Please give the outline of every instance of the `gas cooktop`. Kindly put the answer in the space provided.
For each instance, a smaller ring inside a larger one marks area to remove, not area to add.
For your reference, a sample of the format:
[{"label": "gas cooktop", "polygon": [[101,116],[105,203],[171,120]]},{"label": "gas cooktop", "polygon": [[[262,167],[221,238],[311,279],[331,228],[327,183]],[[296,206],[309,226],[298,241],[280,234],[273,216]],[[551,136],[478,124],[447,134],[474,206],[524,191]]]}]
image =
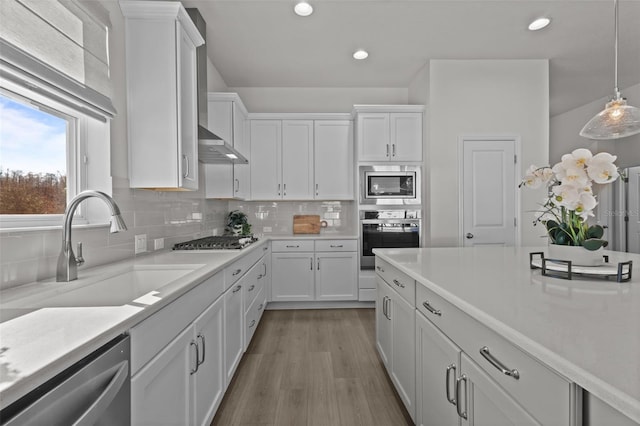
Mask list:
[{"label": "gas cooktop", "polygon": [[176,244],[173,246],[173,250],[226,250],[241,249],[246,247],[256,241],[258,240],[252,236],[236,236],[232,235],[226,236],[211,236]]}]

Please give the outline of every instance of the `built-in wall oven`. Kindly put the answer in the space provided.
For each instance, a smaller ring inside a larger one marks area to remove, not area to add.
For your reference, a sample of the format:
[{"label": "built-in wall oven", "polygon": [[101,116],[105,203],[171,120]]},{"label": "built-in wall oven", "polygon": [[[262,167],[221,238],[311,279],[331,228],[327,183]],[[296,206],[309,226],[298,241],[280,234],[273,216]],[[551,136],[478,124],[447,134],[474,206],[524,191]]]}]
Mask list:
[{"label": "built-in wall oven", "polygon": [[361,269],[373,269],[375,265],[375,256],[372,251],[375,248],[391,248],[420,247],[421,210],[360,210],[360,216],[361,238],[361,248],[360,252],[361,258]]},{"label": "built-in wall oven", "polygon": [[360,206],[374,205],[381,206],[418,206],[421,204],[420,187],[421,176],[420,167],[400,165],[371,165],[367,166],[360,166]]}]

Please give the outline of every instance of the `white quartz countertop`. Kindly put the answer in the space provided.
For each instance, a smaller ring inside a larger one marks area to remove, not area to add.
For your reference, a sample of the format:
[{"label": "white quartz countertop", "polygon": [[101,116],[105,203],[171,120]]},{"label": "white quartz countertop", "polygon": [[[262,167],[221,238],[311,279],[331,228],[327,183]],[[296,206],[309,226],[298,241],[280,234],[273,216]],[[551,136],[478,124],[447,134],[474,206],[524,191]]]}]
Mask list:
[{"label": "white quartz countertop", "polygon": [[358,239],[358,235],[325,233],[321,232],[320,234],[297,234],[275,235],[270,235],[268,238],[271,240],[289,240],[296,239],[309,240],[350,239]]},{"label": "white quartz countertop", "polygon": [[[174,251],[165,250],[137,257],[133,259],[93,268],[80,268],[78,272],[79,279],[70,283],[58,283],[53,279],[12,288],[0,293],[0,409],[4,408],[38,386],[91,353],[112,339],[148,317],[236,260],[267,243],[268,239],[263,239],[242,250]],[[60,300],[59,296],[71,287],[75,289],[90,285],[102,277],[111,275],[126,268],[131,269],[151,267],[172,271],[184,269],[184,273],[161,288],[129,304],[106,303],[97,297],[94,303],[85,303],[80,306],[67,306],[63,303],[48,303],[47,300]],[[21,301],[37,299],[39,294],[47,295],[36,304]]]},{"label": "white quartz countertop", "polygon": [[633,280],[627,283],[587,278],[568,280],[542,276],[540,270],[529,269],[529,253],[547,248],[513,248],[483,247],[468,248],[374,249],[375,254],[393,265],[500,335],[635,421],[640,423],[640,255],[615,252],[604,252],[610,255],[610,262],[633,260]]}]

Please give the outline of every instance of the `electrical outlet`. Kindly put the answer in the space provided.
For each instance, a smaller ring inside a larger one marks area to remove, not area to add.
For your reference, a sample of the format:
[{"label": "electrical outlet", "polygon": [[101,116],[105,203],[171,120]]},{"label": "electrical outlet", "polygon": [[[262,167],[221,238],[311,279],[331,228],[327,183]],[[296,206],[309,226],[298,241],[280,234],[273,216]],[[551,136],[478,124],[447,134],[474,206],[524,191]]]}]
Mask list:
[{"label": "electrical outlet", "polygon": [[142,253],[147,251],[147,236],[146,234],[142,234],[140,235],[135,235],[134,244],[135,250],[135,254]]},{"label": "electrical outlet", "polygon": [[217,236],[219,231],[218,232],[218,228],[213,228],[212,232],[212,236]]},{"label": "electrical outlet", "polygon": [[164,248],[164,238],[156,238],[158,239],[154,239],[154,250],[159,250]]},{"label": "electrical outlet", "polygon": [[268,226],[264,226],[263,228],[263,232],[266,233],[271,233],[272,231],[272,227]]}]

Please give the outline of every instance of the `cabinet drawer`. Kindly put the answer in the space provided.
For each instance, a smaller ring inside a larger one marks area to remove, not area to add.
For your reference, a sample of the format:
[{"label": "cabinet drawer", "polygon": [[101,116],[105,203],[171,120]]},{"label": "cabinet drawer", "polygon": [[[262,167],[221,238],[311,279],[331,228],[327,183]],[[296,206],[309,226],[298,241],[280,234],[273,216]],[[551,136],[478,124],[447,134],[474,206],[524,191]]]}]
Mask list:
[{"label": "cabinet drawer", "polygon": [[397,269],[385,261],[376,256],[376,265],[375,269],[378,275],[379,275],[395,290],[409,303],[413,306],[415,306],[415,280]]},{"label": "cabinet drawer", "polygon": [[212,303],[224,292],[224,278],[222,273],[218,273],[212,277],[206,280],[179,298],[131,329],[131,372],[132,376],[167,345],[176,336],[192,322]]},{"label": "cabinet drawer", "polygon": [[332,252],[357,251],[357,240],[315,240],[315,250],[318,252]]},{"label": "cabinet drawer", "polygon": [[[571,400],[572,385],[567,380],[536,360],[502,337],[449,303],[418,282],[416,292],[416,305],[418,310],[438,327],[510,395],[542,424],[570,424]],[[486,358],[502,364],[507,370],[517,370],[519,377],[518,379],[503,373]],[[480,350],[486,347],[487,352],[484,357]]]},{"label": "cabinet drawer", "polygon": [[264,247],[253,250],[229,266],[224,270],[225,278],[225,290],[229,288],[240,278],[261,258],[268,247],[266,244]]},{"label": "cabinet drawer", "polygon": [[262,315],[265,305],[263,294],[265,293],[261,290],[256,296],[253,303],[245,314],[245,350],[247,349],[254,334]]},{"label": "cabinet drawer", "polygon": [[272,241],[272,252],[314,252],[314,240],[281,240],[279,241]]},{"label": "cabinet drawer", "polygon": [[252,267],[248,273],[248,278],[246,282],[243,286],[245,311],[249,309],[249,308],[256,298],[256,297],[261,291],[264,286],[264,275],[266,271],[266,267],[265,258],[262,258]]}]

